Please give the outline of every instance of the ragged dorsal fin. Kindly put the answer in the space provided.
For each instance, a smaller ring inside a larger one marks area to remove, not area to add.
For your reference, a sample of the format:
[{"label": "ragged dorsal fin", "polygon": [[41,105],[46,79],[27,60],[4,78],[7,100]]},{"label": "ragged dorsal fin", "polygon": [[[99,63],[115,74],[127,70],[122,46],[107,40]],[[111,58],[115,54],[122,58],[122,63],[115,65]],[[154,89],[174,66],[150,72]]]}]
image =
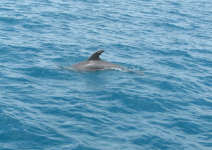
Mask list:
[{"label": "ragged dorsal fin", "polygon": [[88,60],[102,60],[98,57],[101,55],[102,52],[103,54],[104,50],[99,50],[97,51],[93,54],[90,56]]}]

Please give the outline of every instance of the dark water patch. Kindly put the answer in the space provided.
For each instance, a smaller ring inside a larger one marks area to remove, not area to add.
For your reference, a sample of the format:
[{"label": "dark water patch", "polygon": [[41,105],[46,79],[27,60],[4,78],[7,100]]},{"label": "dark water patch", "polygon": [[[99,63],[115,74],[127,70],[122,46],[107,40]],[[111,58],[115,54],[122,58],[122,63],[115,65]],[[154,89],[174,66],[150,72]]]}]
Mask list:
[{"label": "dark water patch", "polygon": [[197,78],[199,78],[203,84],[209,87],[209,88],[212,87],[212,76],[197,76]]},{"label": "dark water patch", "polygon": [[121,108],[123,107],[115,106],[111,106],[107,108],[108,111],[112,113],[117,113],[121,114],[126,113],[124,114],[129,114],[132,112],[126,109]]},{"label": "dark water patch", "polygon": [[[169,148],[174,149],[172,148],[176,149],[175,146],[180,147],[182,146],[177,145],[179,144],[171,140],[167,140],[159,137],[157,136],[151,135],[153,136],[149,135],[150,136],[145,135],[141,137],[136,139],[132,140],[133,143],[137,145],[144,146],[149,149],[171,149]],[[150,145],[151,142],[151,147]]]},{"label": "dark water patch", "polygon": [[171,59],[167,60],[162,60],[158,62],[162,65],[165,65],[171,68],[174,68],[180,70],[187,70],[187,69],[184,64],[179,63],[175,61],[173,61]]},{"label": "dark water patch", "polygon": [[191,120],[184,119],[178,118],[174,118],[172,125],[172,127],[177,129],[178,130],[190,135],[197,135],[203,132],[202,128],[201,127],[198,123],[196,123]]},{"label": "dark water patch", "polygon": [[[174,77],[176,81],[170,81],[170,77],[168,78],[167,79],[164,75],[163,78],[160,76],[151,75],[147,75],[148,72],[144,72],[144,75],[142,75],[146,78],[142,79],[138,79],[141,84],[146,86],[150,85],[154,87],[156,91],[157,88],[157,91],[164,91],[174,94],[176,92],[178,92],[178,94],[182,93],[186,93],[188,92],[187,89],[183,88],[185,87],[183,83],[184,81],[185,80],[178,78],[180,77],[172,76],[173,79]],[[147,78],[150,78],[151,76],[151,80]]]},{"label": "dark water patch", "polygon": [[[28,126],[21,121],[21,123],[18,119],[12,118],[9,116],[3,116],[3,119],[1,116],[1,127],[4,128],[6,127],[8,129],[3,132],[1,132],[1,138],[0,136],[1,142],[7,143],[8,145],[12,144],[14,149],[18,149],[22,147],[27,148],[41,148],[40,143],[49,145],[49,143],[54,143],[54,145],[57,145],[58,142],[48,137],[43,135],[43,133],[39,134],[36,134],[36,132],[31,132],[30,134],[29,130],[33,131],[33,127],[29,126]],[[39,130],[38,130],[39,132],[41,131]]]},{"label": "dark water patch", "polygon": [[183,57],[187,58],[185,57],[191,58],[192,57],[187,51],[183,50],[178,50],[169,49],[165,50],[156,50],[152,51],[156,54],[159,54],[160,56],[167,57],[175,57],[173,56],[179,57]]},{"label": "dark water patch", "polygon": [[71,1],[84,3],[93,4],[97,4],[101,2],[98,0],[73,0]]},{"label": "dark water patch", "polygon": [[209,101],[204,100],[206,99],[200,98],[197,98],[193,99],[192,103],[199,106],[205,106],[207,108],[208,106],[209,109],[212,108],[212,103]]},{"label": "dark water patch", "polygon": [[119,49],[121,51],[126,52],[124,51],[129,51],[129,52],[133,58],[134,57],[139,54],[135,53],[138,52],[139,52],[140,48],[136,47],[137,46],[128,45],[125,43],[126,44],[122,43],[124,44],[118,43],[120,44],[114,44],[110,47],[113,47],[113,49]]},{"label": "dark water patch", "polygon": [[209,114],[205,115],[201,115],[199,118],[203,119],[210,124],[212,121],[212,116]]},{"label": "dark water patch", "polygon": [[212,67],[212,61],[210,60],[209,60],[202,58],[198,58],[194,59],[194,61],[195,62],[203,66]]},{"label": "dark water patch", "polygon": [[43,78],[50,79],[54,79],[52,78],[56,79],[60,79],[59,77],[59,73],[58,75],[55,73],[58,73],[57,70],[43,67],[29,67],[31,68],[26,68],[21,70],[25,72],[23,73],[31,77]]},{"label": "dark water patch", "polygon": [[22,20],[20,19],[15,18],[11,17],[0,17],[0,22],[4,23],[8,25],[15,25],[20,24]]},{"label": "dark water patch", "polygon": [[19,46],[15,45],[5,45],[1,47],[2,51],[1,55],[5,57],[1,57],[1,60],[6,60],[4,61],[10,63],[15,62],[14,66],[17,65],[24,60],[27,60],[32,59],[32,58],[37,56],[38,53],[39,55],[40,50],[39,48],[31,46],[17,45]]},{"label": "dark water patch", "polygon": [[[151,98],[153,99],[146,97],[140,97],[140,98],[128,95],[125,95],[125,99],[124,99],[117,95],[115,96],[117,100],[121,101],[124,106],[125,104],[125,106],[133,111],[139,111],[156,112],[164,112],[165,110],[160,103],[156,98]],[[117,98],[119,97],[121,98]]]},{"label": "dark water patch", "polygon": [[57,13],[50,11],[44,11],[46,12],[42,12],[41,15],[42,16],[46,18],[48,18],[55,19],[56,21],[56,19],[68,21],[77,21],[79,18],[79,16],[76,16],[69,13]]},{"label": "dark water patch", "polygon": [[181,32],[184,31],[184,32],[186,31],[190,31],[193,29],[190,27],[181,26],[176,23],[167,23],[169,22],[173,22],[171,21],[166,21],[168,20],[164,21],[160,20],[161,21],[155,22],[153,23],[155,27],[160,28],[167,32],[172,32],[173,30],[176,31],[176,30]]},{"label": "dark water patch", "polygon": [[99,150],[101,149],[94,148],[90,146],[83,145],[79,145],[72,150]]},{"label": "dark water patch", "polygon": [[48,32],[48,31],[51,26],[51,25],[46,24],[42,24],[34,22],[35,23],[26,23],[23,25],[23,29],[24,28],[31,31],[39,33],[43,33]]},{"label": "dark water patch", "polygon": [[[202,54],[206,54],[211,55],[212,53],[212,51],[209,49],[191,49],[191,52],[196,52]],[[208,38],[207,37],[207,39],[208,39]]]},{"label": "dark water patch", "polygon": [[181,8],[182,6],[183,5],[179,2],[167,1],[169,3],[174,6],[178,8]]},{"label": "dark water patch", "polygon": [[180,91],[178,90],[182,88],[183,87],[179,85],[181,84],[175,83],[174,82],[172,83],[168,81],[156,81],[155,79],[154,83],[155,81],[154,85],[155,85],[161,90],[170,91],[175,92]]}]

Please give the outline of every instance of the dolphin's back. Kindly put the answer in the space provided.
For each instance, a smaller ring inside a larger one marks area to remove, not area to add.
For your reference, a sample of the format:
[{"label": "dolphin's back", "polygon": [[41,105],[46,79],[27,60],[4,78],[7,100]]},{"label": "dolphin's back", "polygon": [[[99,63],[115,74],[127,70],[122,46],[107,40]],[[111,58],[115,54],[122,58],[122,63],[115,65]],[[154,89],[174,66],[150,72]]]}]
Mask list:
[{"label": "dolphin's back", "polygon": [[118,65],[108,62],[102,60],[98,57],[105,51],[102,50],[100,50],[91,55],[87,61],[85,61],[72,65],[72,69],[80,71],[88,71],[103,70],[107,69],[122,70],[122,67]]},{"label": "dolphin's back", "polygon": [[120,69],[121,67],[115,64],[110,63],[105,61],[97,60],[98,61],[94,61],[90,60],[92,61],[87,61],[81,62],[77,64],[75,64],[71,67],[75,70],[84,71],[102,70],[109,69]]}]

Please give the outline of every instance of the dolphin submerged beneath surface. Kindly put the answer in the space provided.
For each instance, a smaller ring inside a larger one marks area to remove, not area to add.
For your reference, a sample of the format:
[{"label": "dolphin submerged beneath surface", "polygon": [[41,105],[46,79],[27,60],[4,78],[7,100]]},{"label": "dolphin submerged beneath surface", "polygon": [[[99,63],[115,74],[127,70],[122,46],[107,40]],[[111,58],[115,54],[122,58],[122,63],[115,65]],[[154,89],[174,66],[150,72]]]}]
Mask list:
[{"label": "dolphin submerged beneath surface", "polygon": [[106,70],[117,70],[124,71],[125,69],[125,68],[120,66],[116,64],[111,63],[100,59],[100,55],[105,51],[103,50],[98,50],[89,57],[88,60],[75,64],[68,68],[69,69],[77,71],[89,71]]}]

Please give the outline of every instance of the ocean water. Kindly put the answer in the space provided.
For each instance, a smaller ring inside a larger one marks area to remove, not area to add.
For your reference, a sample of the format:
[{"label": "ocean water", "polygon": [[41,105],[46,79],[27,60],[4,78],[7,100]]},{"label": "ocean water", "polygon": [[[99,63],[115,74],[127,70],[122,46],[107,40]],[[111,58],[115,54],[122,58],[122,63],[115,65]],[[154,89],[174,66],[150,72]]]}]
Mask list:
[{"label": "ocean water", "polygon": [[[0,0],[0,7],[0,146],[0,150],[177,150],[181,149],[190,150],[212,150],[212,5],[212,1],[206,0],[116,0],[4,0]],[[100,58],[128,68],[134,72],[112,71],[78,72],[62,69],[75,63],[85,60],[98,49],[106,50]]]}]

